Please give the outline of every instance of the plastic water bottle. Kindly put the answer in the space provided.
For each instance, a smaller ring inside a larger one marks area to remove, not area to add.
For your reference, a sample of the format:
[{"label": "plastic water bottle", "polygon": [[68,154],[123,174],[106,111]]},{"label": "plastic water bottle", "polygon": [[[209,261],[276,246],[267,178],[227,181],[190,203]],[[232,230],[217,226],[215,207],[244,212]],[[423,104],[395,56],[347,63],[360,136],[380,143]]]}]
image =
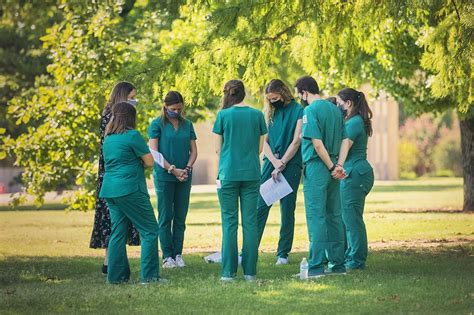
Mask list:
[{"label": "plastic water bottle", "polygon": [[305,280],[308,279],[308,272],[309,266],[307,261],[305,257],[304,256],[300,264],[300,278],[301,280]]}]

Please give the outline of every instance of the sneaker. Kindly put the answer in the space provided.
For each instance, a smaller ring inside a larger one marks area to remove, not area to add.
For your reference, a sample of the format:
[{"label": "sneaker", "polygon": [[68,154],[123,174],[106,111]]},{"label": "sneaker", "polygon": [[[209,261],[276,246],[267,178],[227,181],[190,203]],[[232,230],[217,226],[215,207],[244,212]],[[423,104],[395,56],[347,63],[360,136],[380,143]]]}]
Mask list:
[{"label": "sneaker", "polygon": [[310,280],[312,279],[316,279],[321,278],[326,276],[327,274],[323,272],[324,273],[319,273],[312,275],[308,275],[308,279]]},{"label": "sneaker", "polygon": [[141,281],[141,285],[158,284],[165,284],[169,282],[167,279],[163,278],[160,277],[160,278],[147,281]]},{"label": "sneaker", "polygon": [[286,258],[278,257],[278,258],[275,264],[278,265],[284,265],[288,264],[288,258]]},{"label": "sneaker", "polygon": [[257,280],[256,275],[244,275],[245,282],[246,281],[252,282]]},{"label": "sneaker", "polygon": [[206,263],[221,263],[222,257],[220,252],[216,252],[214,253],[204,257],[203,258]]},{"label": "sneaker", "polygon": [[163,260],[163,269],[169,269],[176,268],[177,266],[173,258],[172,257],[168,257]]},{"label": "sneaker", "polygon": [[338,275],[345,275],[348,273],[344,270],[342,271],[334,271],[328,270],[324,272],[324,274],[329,276]]},{"label": "sneaker", "polygon": [[175,259],[175,263],[177,267],[181,268],[186,266],[186,265],[181,255],[176,255]]},{"label": "sneaker", "polygon": [[221,276],[220,281],[225,282],[230,282],[235,280],[235,278],[233,277],[222,277]]}]

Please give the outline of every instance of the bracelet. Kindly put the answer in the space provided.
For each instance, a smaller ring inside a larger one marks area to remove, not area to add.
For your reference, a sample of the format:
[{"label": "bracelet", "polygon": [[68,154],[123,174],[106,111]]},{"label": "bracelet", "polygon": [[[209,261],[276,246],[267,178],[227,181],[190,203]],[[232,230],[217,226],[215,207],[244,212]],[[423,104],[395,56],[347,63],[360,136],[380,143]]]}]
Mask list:
[{"label": "bracelet", "polygon": [[192,171],[192,167],[190,166],[186,166],[185,170],[189,173],[193,172]]},{"label": "bracelet", "polygon": [[333,164],[332,168],[329,169],[329,172],[335,171],[334,170],[338,164]]},{"label": "bracelet", "polygon": [[169,175],[170,173],[171,175],[172,171],[177,167],[175,165],[171,165],[167,171]]}]

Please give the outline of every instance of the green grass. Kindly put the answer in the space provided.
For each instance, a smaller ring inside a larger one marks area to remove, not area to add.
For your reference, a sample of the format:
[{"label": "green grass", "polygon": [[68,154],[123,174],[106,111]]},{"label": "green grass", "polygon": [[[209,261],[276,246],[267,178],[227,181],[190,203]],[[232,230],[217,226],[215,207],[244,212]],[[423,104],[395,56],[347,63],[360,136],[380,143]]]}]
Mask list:
[{"label": "green grass", "polygon": [[[218,281],[219,266],[205,264],[199,255],[187,256],[188,266],[181,270],[167,270],[161,273],[170,281],[166,284],[143,286],[139,284],[107,285],[97,269],[101,259],[84,257],[9,257],[0,264],[2,302],[0,306],[0,313],[16,312],[37,313],[79,312],[136,313],[254,313],[385,313],[468,313],[473,311],[473,261],[467,248],[430,251],[378,251],[371,254],[366,271],[352,273],[346,276],[330,277],[316,281],[304,282],[290,278],[298,269],[297,261],[304,255],[298,252],[290,265],[277,267],[271,254],[262,255],[259,264],[259,280],[255,283],[247,283],[242,280],[223,284]],[[131,259],[132,273],[136,278],[139,271],[138,259]]]},{"label": "green grass", "polygon": [[[259,280],[255,283],[240,281],[230,284],[219,283],[219,265],[206,265],[201,258],[205,253],[219,249],[221,239],[220,212],[215,194],[192,194],[185,244],[185,257],[188,267],[182,270],[165,270],[162,275],[170,280],[169,284],[144,286],[137,284],[115,286],[107,285],[99,271],[104,251],[87,248],[93,221],[93,212],[60,212],[61,205],[46,206],[40,211],[32,210],[31,206],[25,206],[19,211],[12,211],[4,207],[0,213],[0,313],[47,313],[70,312],[145,313],[153,312],[182,313],[382,313],[472,313],[474,309],[474,278],[473,273],[474,215],[456,211],[462,207],[462,183],[460,179],[428,179],[424,180],[378,183],[369,197],[365,216],[371,249],[367,269],[344,277],[327,278],[312,282],[301,282],[290,277],[298,272],[299,262],[306,253],[308,244],[302,194],[300,193],[297,210],[294,249],[288,266],[274,266],[274,253],[277,243],[279,227],[279,206],[272,209],[262,243],[258,271]],[[128,247],[134,281],[139,274],[139,247]]]}]

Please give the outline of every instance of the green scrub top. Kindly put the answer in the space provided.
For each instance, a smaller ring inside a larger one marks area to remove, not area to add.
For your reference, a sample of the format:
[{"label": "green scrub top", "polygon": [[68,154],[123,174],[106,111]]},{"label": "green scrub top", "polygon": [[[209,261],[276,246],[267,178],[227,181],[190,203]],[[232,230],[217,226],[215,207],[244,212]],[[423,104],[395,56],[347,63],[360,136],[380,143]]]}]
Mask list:
[{"label": "green scrub top", "polygon": [[145,141],[141,135],[137,130],[129,130],[121,134],[111,134],[105,137],[103,145],[103,154],[105,165],[105,172],[101,189],[99,195],[100,198],[114,198],[128,195],[135,192],[140,191],[148,195],[143,165],[141,157],[149,153],[149,149]]},{"label": "green scrub top", "polygon": [[344,164],[344,168],[348,176],[352,170],[352,169],[356,168],[360,174],[364,174],[372,169],[370,165],[367,161],[367,148],[368,138],[363,119],[360,115],[355,115],[345,122],[344,128],[345,134],[353,143],[350,149],[345,163]]},{"label": "green scrub top", "polygon": [[329,155],[332,157],[338,156],[342,139],[345,138],[343,126],[343,118],[340,109],[332,103],[326,100],[319,99],[314,101],[308,106],[304,110],[302,134],[302,159],[305,164],[312,160],[319,159],[312,143],[312,139],[318,139],[322,141]]},{"label": "green scrub top", "polygon": [[221,180],[234,181],[252,181],[260,179],[260,169],[259,152],[260,136],[267,133],[267,129],[262,111],[246,106],[234,106],[219,111],[213,128],[213,132],[222,136],[223,140],[219,162],[218,177]]},{"label": "green scrub top", "polygon": [[[303,117],[303,107],[295,101],[293,100],[286,106],[275,109],[272,121],[268,124],[268,142],[273,153],[277,155],[281,159],[286,152],[293,140],[296,127],[297,121]],[[300,146],[294,157],[286,164],[295,164],[300,166],[302,165],[301,150]],[[264,162],[269,163],[268,157],[264,156]]]},{"label": "green scrub top", "polygon": [[[160,118],[156,118],[151,123],[147,130],[147,134],[150,139],[158,139],[158,150],[169,163],[180,169],[185,169],[189,160],[190,154],[190,141],[197,139],[192,122],[186,119],[183,119],[176,130],[170,122],[164,123]],[[157,181],[177,182],[178,180],[174,175],[170,174],[166,170],[155,163],[154,170],[154,174],[155,188]]]}]

